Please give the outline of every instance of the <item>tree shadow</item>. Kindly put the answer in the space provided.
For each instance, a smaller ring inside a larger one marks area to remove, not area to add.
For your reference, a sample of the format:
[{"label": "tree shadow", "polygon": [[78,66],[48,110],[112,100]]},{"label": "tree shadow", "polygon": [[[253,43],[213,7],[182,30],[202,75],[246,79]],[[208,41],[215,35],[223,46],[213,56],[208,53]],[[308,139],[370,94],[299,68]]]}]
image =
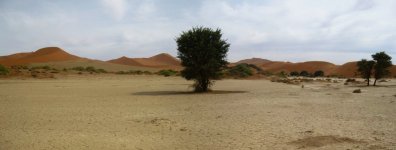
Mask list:
[{"label": "tree shadow", "polygon": [[377,86],[369,85],[371,86],[363,85],[351,85],[348,87],[353,87],[368,88],[374,88],[379,87],[392,88],[396,87],[396,85],[375,85]]},{"label": "tree shadow", "polygon": [[243,93],[247,93],[247,91],[234,91],[216,90],[212,90],[214,91],[204,92],[200,93],[191,91],[154,91],[140,92],[132,93],[133,95],[150,96],[158,96],[175,95],[200,95],[217,94],[234,94]]}]

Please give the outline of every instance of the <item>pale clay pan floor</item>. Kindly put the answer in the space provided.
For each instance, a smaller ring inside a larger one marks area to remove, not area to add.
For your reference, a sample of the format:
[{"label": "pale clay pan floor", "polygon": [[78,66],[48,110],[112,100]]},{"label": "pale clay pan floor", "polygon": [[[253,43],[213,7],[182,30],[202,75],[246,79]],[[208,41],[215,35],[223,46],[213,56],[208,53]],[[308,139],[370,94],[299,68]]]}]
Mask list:
[{"label": "pale clay pan floor", "polygon": [[[71,77],[59,79],[36,79],[18,80],[4,79],[0,80],[0,150],[83,149],[134,149],[139,150],[162,149],[247,149],[374,149],[396,149],[396,81],[380,83],[382,87],[358,87],[341,83],[304,83],[304,89],[299,85],[293,85],[271,82],[267,80],[223,80],[215,82],[214,90],[222,90],[209,94],[193,94],[189,93],[191,82],[178,77],[138,76],[113,76],[77,77]],[[362,89],[362,93],[351,93],[356,88]]]}]

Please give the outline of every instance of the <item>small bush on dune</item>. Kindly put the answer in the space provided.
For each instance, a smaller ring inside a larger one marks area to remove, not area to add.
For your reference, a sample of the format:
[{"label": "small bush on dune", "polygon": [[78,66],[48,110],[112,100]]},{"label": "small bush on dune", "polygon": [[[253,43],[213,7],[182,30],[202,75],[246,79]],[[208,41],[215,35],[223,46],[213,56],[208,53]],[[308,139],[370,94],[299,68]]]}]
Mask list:
[{"label": "small bush on dune", "polygon": [[0,75],[6,75],[10,72],[9,71],[7,68],[0,64]]}]

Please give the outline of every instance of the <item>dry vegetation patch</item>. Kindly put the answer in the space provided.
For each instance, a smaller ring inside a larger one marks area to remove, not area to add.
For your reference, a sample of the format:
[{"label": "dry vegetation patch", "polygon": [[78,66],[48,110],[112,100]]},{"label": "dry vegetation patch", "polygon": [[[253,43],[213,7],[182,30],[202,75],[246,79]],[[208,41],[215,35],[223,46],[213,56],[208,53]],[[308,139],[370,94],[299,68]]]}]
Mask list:
[{"label": "dry vegetation patch", "polygon": [[366,142],[346,137],[342,137],[329,135],[327,136],[312,136],[301,139],[296,140],[289,143],[290,144],[298,146],[298,148],[316,148],[321,147],[332,144],[350,143],[355,144],[361,144],[366,143]]}]

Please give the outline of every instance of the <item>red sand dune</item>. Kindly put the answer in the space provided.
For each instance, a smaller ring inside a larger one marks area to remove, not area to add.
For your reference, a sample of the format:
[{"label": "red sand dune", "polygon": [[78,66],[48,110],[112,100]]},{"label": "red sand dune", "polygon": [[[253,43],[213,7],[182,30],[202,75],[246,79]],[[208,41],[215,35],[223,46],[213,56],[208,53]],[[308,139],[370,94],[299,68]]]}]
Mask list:
[{"label": "red sand dune", "polygon": [[154,68],[171,69],[175,69],[180,70],[181,68],[180,61],[172,56],[168,54],[164,53],[160,53],[162,54],[159,54],[149,58],[129,58],[124,56],[117,59],[109,60],[108,62],[133,66],[150,67]]},{"label": "red sand dune", "polygon": [[142,64],[131,58],[130,58],[123,56],[124,57],[120,57],[120,58],[107,61],[108,62],[118,64],[120,64],[134,66],[143,66],[143,64]]},{"label": "red sand dune", "polygon": [[[240,62],[245,63],[254,64],[262,68],[263,70],[276,73],[281,71],[290,72],[295,71],[300,72],[304,70],[313,73],[316,71],[320,70],[324,71],[325,75],[334,75],[346,77],[358,77],[357,70],[356,62],[349,62],[342,65],[336,65],[328,62],[320,61],[312,61],[296,63],[287,62],[275,61],[271,61],[264,59],[254,58],[252,59],[248,59],[239,61],[234,64],[242,63]],[[396,76],[396,66],[392,66],[390,69],[391,75],[392,77]]]},{"label": "red sand dune", "polygon": [[357,62],[349,62],[347,63],[346,63],[337,67],[337,69],[331,74],[333,74],[346,77],[357,77],[359,76],[357,72]]},{"label": "red sand dune", "polygon": [[[335,75],[347,77],[357,77],[356,69],[357,70],[356,62],[349,62],[339,66],[328,62],[320,61],[312,61],[296,63],[275,61],[271,61],[266,59],[256,58],[252,58],[239,61],[235,63],[230,64],[230,66],[237,64],[243,63],[254,64],[262,68],[266,71],[275,72],[279,72],[283,71],[288,72],[296,71],[300,72],[304,70],[312,73],[318,70],[324,71],[325,75]],[[79,56],[72,55],[57,47],[46,47],[33,52],[22,53],[18,53],[6,56],[0,56],[0,64],[8,66],[17,65],[24,65],[34,63],[61,62],[59,61],[87,60],[85,58],[77,57]],[[108,61],[107,62],[118,64],[141,67],[147,67],[159,69],[170,69],[181,70],[182,68],[179,60],[166,53],[162,53],[148,58],[136,58],[120,57],[120,58]],[[392,66],[390,69],[391,75],[392,77],[396,76],[396,66]]]},{"label": "red sand dune", "polygon": [[82,59],[82,58],[72,55],[57,47],[47,47],[38,50],[34,52],[23,53],[19,53],[6,56],[0,57],[0,64],[7,65],[5,66],[20,65],[24,65],[34,63],[53,62],[62,61],[75,60]]},{"label": "red sand dune", "polygon": [[326,75],[327,75],[334,71],[337,67],[337,66],[333,64],[328,62],[318,61],[310,61],[306,62],[297,63],[283,62],[275,62],[267,63],[261,66],[263,69],[268,71],[275,72],[285,71],[286,72],[298,71],[299,72],[304,71],[304,70],[309,72],[312,73],[316,71],[320,70],[324,71]]}]

